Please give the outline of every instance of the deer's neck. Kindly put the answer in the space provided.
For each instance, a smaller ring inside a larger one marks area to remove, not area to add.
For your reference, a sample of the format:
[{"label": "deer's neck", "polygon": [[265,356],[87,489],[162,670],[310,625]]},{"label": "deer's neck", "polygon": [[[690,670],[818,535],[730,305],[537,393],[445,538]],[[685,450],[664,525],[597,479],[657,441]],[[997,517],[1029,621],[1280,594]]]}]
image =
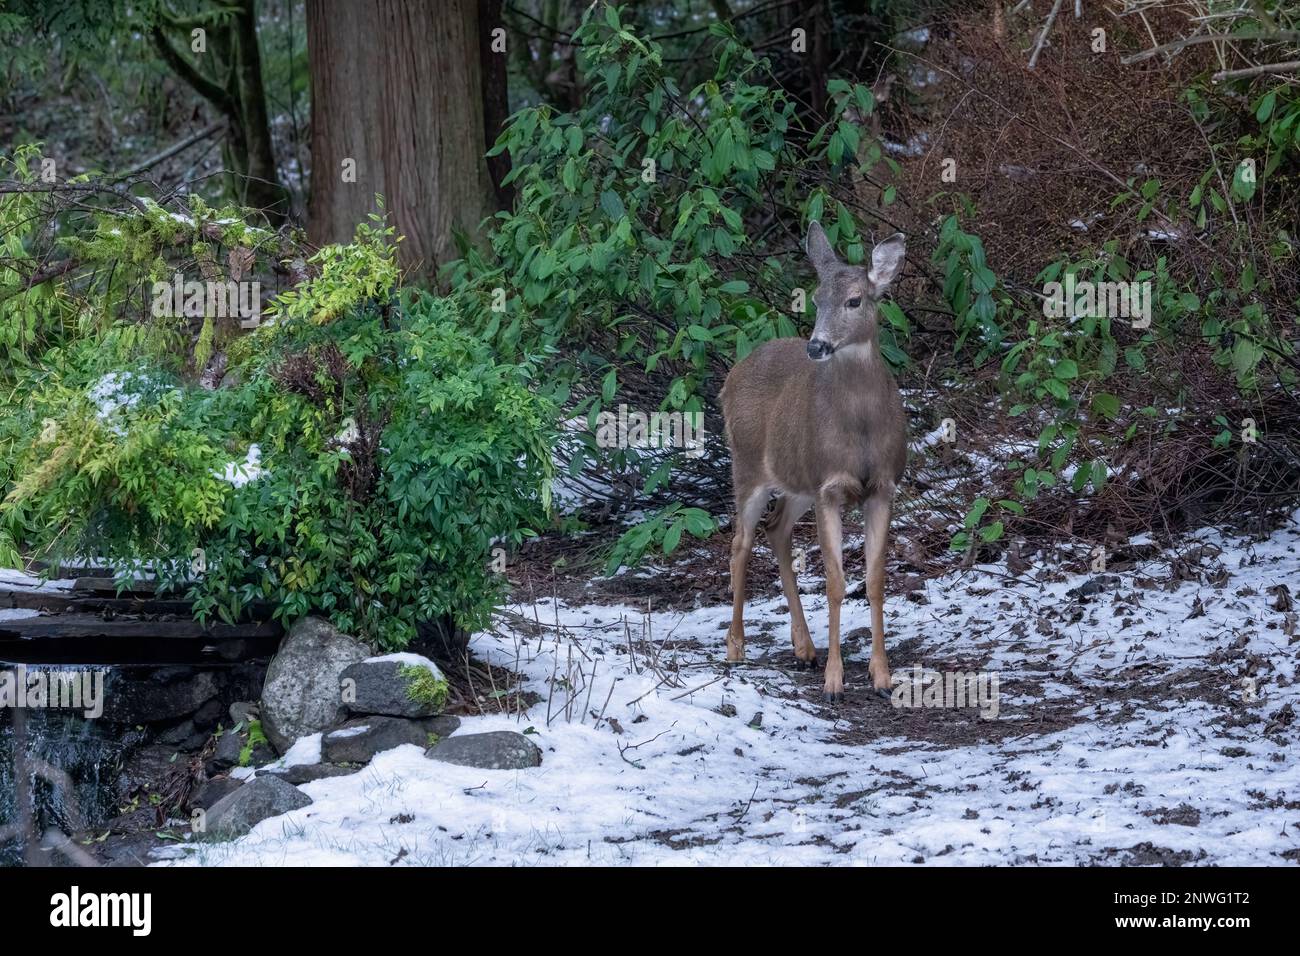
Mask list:
[{"label": "deer's neck", "polygon": [[880,357],[877,343],[873,340],[865,340],[844,345],[832,355],[832,363],[838,358],[841,369],[853,364],[859,365],[859,369],[873,366],[880,363]]},{"label": "deer's neck", "polygon": [[867,390],[889,380],[889,373],[880,354],[877,342],[873,338],[840,346],[823,366],[827,383],[833,391],[848,390]]},{"label": "deer's neck", "polygon": [[843,346],[817,368],[818,381],[815,386],[816,402],[820,407],[818,419],[834,423],[829,427],[842,429],[851,434],[872,430],[891,403],[890,394],[897,395],[893,377],[879,352],[875,341],[864,341]]}]

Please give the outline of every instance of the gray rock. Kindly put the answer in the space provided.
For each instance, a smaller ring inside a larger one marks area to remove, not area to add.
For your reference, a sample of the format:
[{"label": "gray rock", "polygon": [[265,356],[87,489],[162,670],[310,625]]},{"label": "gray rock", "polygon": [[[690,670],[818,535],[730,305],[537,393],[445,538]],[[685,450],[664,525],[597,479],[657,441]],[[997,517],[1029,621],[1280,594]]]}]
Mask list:
[{"label": "gray rock", "polygon": [[114,668],[110,690],[105,694],[103,722],[130,726],[164,724],[169,727],[183,719],[194,719],[201,731],[210,731],[230,701],[253,698],[260,695],[266,669],[265,662],[249,661],[215,668],[194,665],[130,666]]},{"label": "gray rock", "polygon": [[219,700],[211,698],[195,711],[192,720],[197,731],[211,732],[218,724],[222,716],[223,708]]},{"label": "gray rock", "polygon": [[449,715],[441,715],[433,717],[421,719],[419,723],[425,731],[439,739],[451,736],[460,726],[461,722],[459,718]]},{"label": "gray rock", "polygon": [[221,773],[238,765],[239,759],[243,744],[238,735],[228,731],[217,739],[213,754],[205,763],[205,771],[211,776]]},{"label": "gray rock", "polygon": [[159,743],[170,745],[180,745],[192,738],[197,731],[194,722],[190,720],[185,720],[161,732],[157,738]]},{"label": "gray rock", "polygon": [[203,839],[217,841],[234,839],[247,833],[261,821],[310,805],[313,801],[294,786],[274,776],[261,775],[220,799],[206,812],[205,827],[201,835]]},{"label": "gray rock", "polygon": [[243,781],[229,777],[218,777],[207,780],[198,787],[190,799],[190,807],[208,810],[218,802],[242,786]]},{"label": "gray rock", "polygon": [[540,766],[541,760],[541,750],[523,734],[510,731],[497,731],[485,733],[450,736],[426,751],[426,757],[443,762],[486,769],[522,769]]},{"label": "gray rock", "polygon": [[260,773],[274,776],[294,785],[299,785],[326,778],[353,774],[362,769],[362,765],[344,766],[326,763],[302,764],[276,768],[268,768]]},{"label": "gray rock", "polygon": [[232,726],[242,723],[246,725],[252,720],[259,718],[259,708],[257,703],[252,701],[236,701],[229,706],[229,714]]},{"label": "gray rock", "polygon": [[[245,727],[238,732],[233,729],[226,730],[218,739],[213,755],[205,763],[205,770],[210,777],[241,765],[240,761],[243,750],[248,743],[249,729]],[[252,748],[248,766],[258,767],[275,760],[277,756],[272,749],[264,743],[259,742]]]},{"label": "gray rock", "polygon": [[379,753],[407,743],[425,747],[429,744],[428,732],[418,721],[386,716],[370,716],[356,718],[323,735],[321,747],[322,761],[326,763],[346,763],[365,764]]},{"label": "gray rock", "polygon": [[201,731],[197,731],[179,743],[176,748],[178,752],[187,753],[195,753],[202,750],[207,744],[211,735]]},{"label": "gray rock", "polygon": [[446,681],[436,664],[426,658],[411,655],[411,660],[371,659],[350,665],[342,674],[342,682],[352,681],[354,696],[347,704],[349,711],[355,714],[374,714],[413,718],[429,717],[438,714],[445,704],[447,692]]},{"label": "gray rock", "polygon": [[263,731],[276,749],[283,754],[300,737],[325,730],[339,722],[343,715],[339,681],[341,673],[349,666],[371,655],[365,645],[318,618],[308,617],[297,622],[285,637],[268,670],[260,707]]},{"label": "gray rock", "polygon": [[182,667],[158,668],[155,673],[143,679],[124,679],[116,682],[112,692],[105,696],[103,719],[108,722],[126,724],[140,724],[175,720],[190,717],[207,702],[219,694],[218,680],[212,672]]}]

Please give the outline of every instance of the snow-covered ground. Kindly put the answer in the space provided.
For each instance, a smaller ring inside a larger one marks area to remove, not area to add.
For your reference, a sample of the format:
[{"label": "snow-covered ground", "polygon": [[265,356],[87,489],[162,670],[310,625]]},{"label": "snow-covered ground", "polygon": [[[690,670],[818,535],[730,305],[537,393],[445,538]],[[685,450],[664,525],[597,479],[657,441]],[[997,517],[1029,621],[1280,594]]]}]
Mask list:
[{"label": "snow-covered ground", "polygon": [[[891,592],[885,610],[894,675],[911,678],[915,667],[998,676],[997,716],[985,719],[977,708],[904,708],[868,694],[868,616],[860,585],[845,605],[847,704],[823,704],[820,674],[794,671],[783,599],[750,603],[748,663],[730,672],[720,665],[730,608],[712,605],[683,613],[544,602],[505,613],[495,631],[474,637],[475,655],[525,675],[524,687],[544,698],[523,713],[467,718],[459,732],[526,729],[544,753],[540,769],[491,771],[432,762],[414,745],[388,751],[355,775],[306,784],[313,805],[265,822],[235,843],[167,849],[172,863],[266,865],[581,864],[1294,864],[1300,860],[1300,780],[1294,719],[1300,640],[1288,589],[1300,587],[1300,522],[1259,543],[1230,541],[1206,531],[1161,556],[1075,591],[1096,576],[1031,571],[1012,581],[1001,568],[981,568],[929,582],[908,597]],[[805,576],[804,607],[820,654],[825,652],[826,612],[818,581]]]}]

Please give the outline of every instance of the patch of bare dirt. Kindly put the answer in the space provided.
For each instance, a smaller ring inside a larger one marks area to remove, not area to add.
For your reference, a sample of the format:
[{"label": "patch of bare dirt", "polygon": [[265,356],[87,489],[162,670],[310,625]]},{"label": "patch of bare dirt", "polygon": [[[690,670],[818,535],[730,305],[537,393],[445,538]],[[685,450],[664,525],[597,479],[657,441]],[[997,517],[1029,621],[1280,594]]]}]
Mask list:
[{"label": "patch of bare dirt", "polygon": [[1146,866],[1179,867],[1194,864],[1206,858],[1207,854],[1203,849],[1195,853],[1188,850],[1175,850],[1165,847],[1159,847],[1149,842],[1145,841],[1126,849],[1118,848],[1105,848],[1097,863],[1117,863],[1122,866]]}]

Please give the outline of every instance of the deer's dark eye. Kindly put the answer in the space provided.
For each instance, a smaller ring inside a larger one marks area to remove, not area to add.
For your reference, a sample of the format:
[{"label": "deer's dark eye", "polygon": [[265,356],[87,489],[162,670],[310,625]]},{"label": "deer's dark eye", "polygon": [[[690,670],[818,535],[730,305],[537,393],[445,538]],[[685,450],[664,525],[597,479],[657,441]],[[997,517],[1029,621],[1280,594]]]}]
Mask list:
[{"label": "deer's dark eye", "polygon": [[861,297],[854,297],[847,301],[846,306],[851,309],[855,309],[861,306]]}]

